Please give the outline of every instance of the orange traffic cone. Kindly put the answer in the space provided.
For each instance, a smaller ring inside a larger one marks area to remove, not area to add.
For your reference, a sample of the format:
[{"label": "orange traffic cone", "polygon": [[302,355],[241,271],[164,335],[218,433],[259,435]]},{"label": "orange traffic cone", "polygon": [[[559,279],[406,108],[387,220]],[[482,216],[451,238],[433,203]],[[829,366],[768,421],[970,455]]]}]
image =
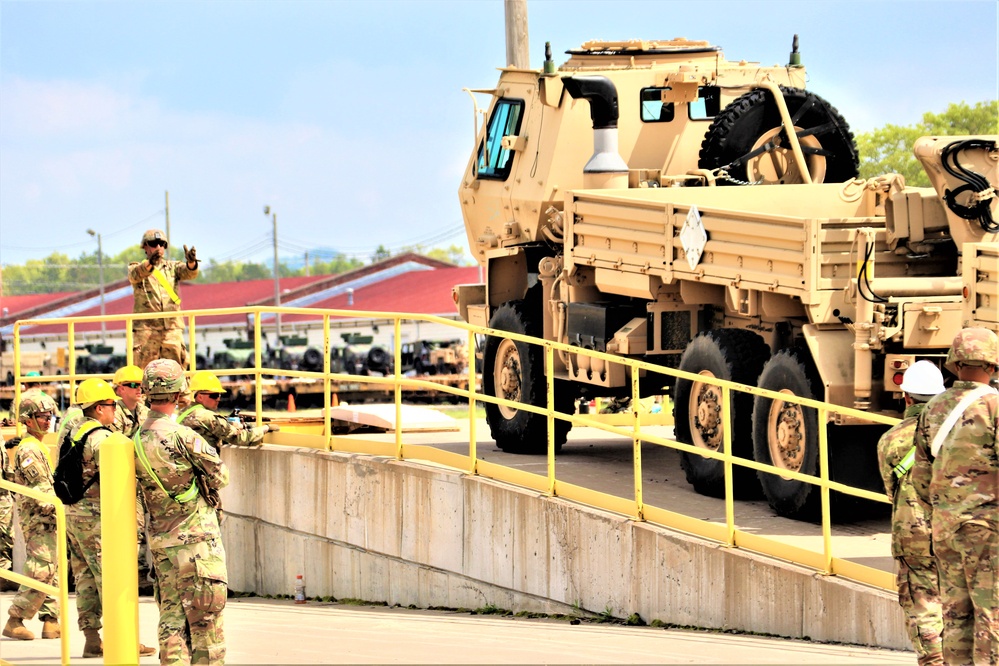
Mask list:
[{"label": "orange traffic cone", "polygon": [[338,407],[339,405],[338,393],[333,393],[332,396],[331,403],[331,407]]},{"label": "orange traffic cone", "polygon": [[296,412],[296,407],[294,394],[290,393],[288,396],[287,412]]}]

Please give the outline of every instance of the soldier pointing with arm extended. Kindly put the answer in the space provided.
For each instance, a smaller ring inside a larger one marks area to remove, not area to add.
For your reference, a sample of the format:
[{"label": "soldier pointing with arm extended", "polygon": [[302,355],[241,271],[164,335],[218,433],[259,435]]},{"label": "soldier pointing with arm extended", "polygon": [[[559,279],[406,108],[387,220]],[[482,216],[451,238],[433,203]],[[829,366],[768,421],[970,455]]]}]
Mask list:
[{"label": "soldier pointing with arm extended", "polygon": [[222,395],[225,391],[217,377],[208,371],[199,371],[193,375],[189,389],[194,397],[194,403],[178,415],[177,421],[195,431],[216,448],[226,444],[252,446],[259,445],[266,433],[279,430],[278,426],[268,425],[257,427],[247,427],[241,423],[232,423],[216,412]]},{"label": "soldier pointing with arm extended", "polygon": [[[129,280],[133,287],[135,313],[175,312],[180,310],[181,301],[178,291],[180,281],[196,279],[198,272],[198,261],[195,248],[184,246],[185,261],[174,261],[165,259],[168,245],[164,232],[152,228],[142,236],[142,247],[146,254],[145,261],[130,264],[128,271]],[[175,360],[182,365],[187,365],[187,352],[183,337],[184,323],[181,317],[150,319],[135,319],[132,324],[133,336],[133,363],[143,369],[152,359],[167,358]]]},{"label": "soldier pointing with arm extended", "polygon": [[932,543],[938,565],[943,619],[942,650],[944,662],[950,664],[996,664],[999,660],[999,485],[999,394],[988,384],[999,366],[999,339],[994,332],[983,328],[968,328],[958,332],[944,366],[958,377],[951,388],[930,400],[919,418],[915,435],[915,462],[911,473],[913,486],[921,499],[932,507]]}]

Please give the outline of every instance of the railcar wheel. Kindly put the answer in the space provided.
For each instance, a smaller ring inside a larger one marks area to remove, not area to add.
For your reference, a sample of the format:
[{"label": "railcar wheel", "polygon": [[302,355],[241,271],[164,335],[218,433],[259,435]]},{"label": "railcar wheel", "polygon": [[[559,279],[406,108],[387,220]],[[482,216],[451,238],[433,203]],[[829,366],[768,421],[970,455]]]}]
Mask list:
[{"label": "railcar wheel", "polygon": [[[705,134],[699,156],[699,168],[712,170],[722,168],[735,180],[756,184],[789,184],[805,182],[794,157],[773,96],[768,90],[757,89],[737,98],[717,115]],[[795,133],[798,138],[812,182],[844,182],[857,176],[859,160],[854,138],[847,123],[834,107],[814,93],[794,88],[782,88]],[[737,184],[731,180],[721,179],[718,184]]]},{"label": "railcar wheel", "polygon": [[[677,380],[674,391],[675,436],[679,441],[712,451],[722,451],[724,429],[729,426],[733,435],[732,448],[734,455],[749,459],[752,455],[752,439],[746,434],[750,431],[752,404],[751,395],[732,392],[731,422],[727,425],[722,418],[722,388],[707,383]],[[702,333],[688,345],[681,358],[679,370],[752,385],[755,381],[769,353],[767,346],[759,336],[751,331],[739,329],[723,329]],[[716,497],[724,497],[724,462],[685,452],[681,456],[681,464],[687,480],[699,494]],[[733,472],[733,487],[740,497],[758,496],[758,485],[751,469],[735,466]]]}]

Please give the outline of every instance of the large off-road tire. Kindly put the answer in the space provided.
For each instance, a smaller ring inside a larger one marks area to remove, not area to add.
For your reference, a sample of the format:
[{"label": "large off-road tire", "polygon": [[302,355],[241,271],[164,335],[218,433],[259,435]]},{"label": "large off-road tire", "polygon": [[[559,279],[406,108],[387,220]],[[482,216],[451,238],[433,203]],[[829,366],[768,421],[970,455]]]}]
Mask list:
[{"label": "large off-road tire", "polygon": [[[544,368],[544,354],[540,346],[493,336],[486,338],[484,355],[483,390],[488,395],[542,407],[546,405],[546,380]],[[547,416],[506,406],[485,403],[486,418],[493,438],[500,449],[512,453],[547,454]],[[538,336],[542,333],[539,313],[531,313],[525,300],[509,301],[498,308],[490,319],[489,326],[494,329],[528,335]],[[556,386],[556,390],[555,409],[559,411],[571,411],[572,399],[565,387]],[[559,452],[572,425],[567,421],[555,419],[555,449]]]},{"label": "large off-road tire", "polygon": [[[743,95],[724,108],[715,118],[706,133],[699,154],[699,168],[712,170],[722,168],[734,179],[749,183],[772,184],[789,184],[805,182],[792,154],[789,140],[783,128],[779,111],[770,91],[757,89]],[[834,107],[814,93],[794,88],[781,88],[813,182],[844,182],[857,176],[859,161],[855,141],[847,123]],[[718,184],[738,184],[731,180],[721,179]]]},{"label": "large off-road tire", "polygon": [[[739,329],[722,329],[702,333],[692,340],[681,357],[679,370],[754,385],[770,350],[760,336],[751,331]],[[675,436],[678,441],[721,453],[723,449],[722,391],[718,386],[678,379],[673,392],[675,424]],[[699,494],[716,497],[724,497],[724,465],[722,461],[684,452],[681,456],[681,465],[688,481]],[[735,456],[752,459],[752,440],[750,436],[752,401],[750,394],[732,391],[731,414],[732,449]],[[739,497],[759,496],[758,485],[751,469],[733,466],[733,488]]]},{"label": "large off-road tire", "polygon": [[[793,403],[756,396],[753,411],[753,440],[756,461],[787,470],[816,476],[818,467],[818,427],[816,410]],[[774,355],[766,365],[759,379],[759,387],[804,398],[823,399],[818,390],[817,372],[804,350],[783,350]],[[820,487],[776,474],[757,471],[760,484],[771,508],[779,515],[790,518],[815,519],[820,500]]]}]

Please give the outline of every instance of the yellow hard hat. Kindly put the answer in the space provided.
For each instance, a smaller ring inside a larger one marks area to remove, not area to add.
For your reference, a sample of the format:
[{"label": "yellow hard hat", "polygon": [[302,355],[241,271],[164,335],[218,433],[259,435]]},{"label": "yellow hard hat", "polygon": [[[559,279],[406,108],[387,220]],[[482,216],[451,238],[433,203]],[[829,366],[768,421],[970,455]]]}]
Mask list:
[{"label": "yellow hard hat", "polygon": [[82,409],[86,410],[94,404],[98,402],[107,400],[116,401],[118,397],[109,383],[102,379],[90,378],[80,383],[76,390],[76,402]]},{"label": "yellow hard hat", "polygon": [[113,384],[118,385],[131,382],[141,383],[143,379],[143,374],[142,369],[135,365],[128,365],[122,367],[117,370],[113,378]]},{"label": "yellow hard hat", "polygon": [[220,380],[213,374],[209,371],[203,370],[197,372],[193,375],[188,389],[191,393],[204,392],[222,393],[226,391],[222,386]]}]

